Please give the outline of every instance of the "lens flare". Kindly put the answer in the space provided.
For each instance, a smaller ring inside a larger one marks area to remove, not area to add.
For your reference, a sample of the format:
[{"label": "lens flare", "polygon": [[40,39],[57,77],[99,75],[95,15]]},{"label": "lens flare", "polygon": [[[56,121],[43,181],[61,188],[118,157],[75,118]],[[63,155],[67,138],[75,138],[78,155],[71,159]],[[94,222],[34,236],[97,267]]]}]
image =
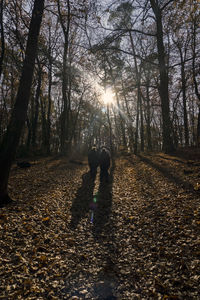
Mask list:
[{"label": "lens flare", "polygon": [[102,96],[103,103],[107,105],[112,104],[114,101],[114,95],[111,89],[107,89],[103,95]]}]

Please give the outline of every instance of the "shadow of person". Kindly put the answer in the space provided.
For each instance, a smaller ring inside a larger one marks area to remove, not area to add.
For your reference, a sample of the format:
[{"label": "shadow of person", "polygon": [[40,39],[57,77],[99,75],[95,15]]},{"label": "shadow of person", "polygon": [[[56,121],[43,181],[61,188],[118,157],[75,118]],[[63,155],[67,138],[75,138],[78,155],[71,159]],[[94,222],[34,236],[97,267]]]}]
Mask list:
[{"label": "shadow of person", "polygon": [[100,183],[99,187],[98,192],[95,196],[96,196],[96,206],[94,211],[93,212],[94,216],[93,217],[93,233],[95,237],[97,237],[101,234],[103,230],[107,231],[109,226],[110,226],[110,216],[112,205],[112,193],[113,175],[115,167],[115,163],[112,159],[112,164],[109,175],[108,182],[106,180]]},{"label": "shadow of person", "polygon": [[90,171],[82,175],[82,183],[81,187],[77,190],[76,196],[73,201],[72,203],[71,212],[71,218],[70,227],[71,229],[75,229],[81,220],[89,210],[89,207],[93,197],[93,192],[95,184],[95,179],[91,177]]},{"label": "shadow of person", "polygon": [[93,224],[93,235],[95,240],[104,248],[103,252],[104,254],[102,258],[103,262],[103,267],[98,274],[96,281],[94,285],[94,292],[97,299],[107,299],[114,300],[118,298],[113,294],[118,285],[118,281],[116,273],[117,271],[117,261],[118,251],[115,237],[116,231],[115,220],[111,217],[112,209],[112,192],[114,173],[115,166],[115,162],[116,161],[112,160],[112,164],[109,176],[108,183],[106,179],[101,182],[99,186],[98,193],[94,196],[96,196],[96,208],[94,209]]}]

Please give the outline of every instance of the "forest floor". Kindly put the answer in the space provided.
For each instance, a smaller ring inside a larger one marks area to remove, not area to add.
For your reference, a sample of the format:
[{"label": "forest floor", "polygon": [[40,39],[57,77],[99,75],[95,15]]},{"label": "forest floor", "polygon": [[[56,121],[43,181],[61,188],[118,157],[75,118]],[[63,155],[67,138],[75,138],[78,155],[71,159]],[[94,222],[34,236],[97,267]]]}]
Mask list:
[{"label": "forest floor", "polygon": [[63,158],[43,158],[32,161],[31,168],[23,169],[13,166],[11,173],[9,186],[10,194],[16,202],[0,209],[0,299],[59,299],[93,299],[106,300],[161,299],[200,299],[200,155],[177,155],[171,156],[160,153],[136,156],[130,155],[116,158],[112,165],[109,183],[99,184],[99,173],[94,183],[89,177],[87,162],[80,164],[70,162]]}]

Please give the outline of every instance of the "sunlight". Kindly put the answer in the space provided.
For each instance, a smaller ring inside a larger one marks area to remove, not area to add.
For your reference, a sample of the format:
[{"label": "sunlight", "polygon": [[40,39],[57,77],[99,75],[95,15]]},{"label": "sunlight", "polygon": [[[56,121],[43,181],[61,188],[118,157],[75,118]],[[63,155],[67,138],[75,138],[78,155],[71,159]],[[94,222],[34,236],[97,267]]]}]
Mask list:
[{"label": "sunlight", "polygon": [[112,104],[114,101],[114,96],[113,92],[111,88],[108,89],[107,88],[103,95],[102,96],[103,103],[107,105]]}]

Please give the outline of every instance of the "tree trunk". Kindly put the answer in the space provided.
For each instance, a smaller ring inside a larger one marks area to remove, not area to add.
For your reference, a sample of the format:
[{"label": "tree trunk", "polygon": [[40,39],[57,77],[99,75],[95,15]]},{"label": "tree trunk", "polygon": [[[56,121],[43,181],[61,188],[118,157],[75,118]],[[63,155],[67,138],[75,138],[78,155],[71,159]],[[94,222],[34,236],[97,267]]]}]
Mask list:
[{"label": "tree trunk", "polygon": [[1,76],[3,68],[3,62],[5,51],[5,43],[4,34],[3,17],[3,9],[4,1],[2,0],[0,2],[0,25],[1,43],[1,47],[0,64],[0,79],[1,77]]},{"label": "tree trunk", "polygon": [[[137,110],[136,114],[137,112],[136,119],[136,124],[135,139],[134,150],[134,154],[137,155],[138,153],[138,135],[139,119],[139,102],[140,104],[139,100],[139,96],[138,94],[137,101]],[[138,92],[139,94],[139,89]]]},{"label": "tree trunk", "polygon": [[197,127],[197,147],[200,147],[200,106],[199,108],[198,116]]},{"label": "tree trunk", "polygon": [[28,132],[26,140],[26,153],[29,153],[30,149],[30,146],[32,134],[31,122],[29,120],[27,116],[26,125],[27,123]]},{"label": "tree trunk", "polygon": [[47,144],[48,144],[47,137],[47,123],[46,114],[45,99],[44,101],[42,96],[40,99],[41,111],[42,127],[42,152],[46,154]]},{"label": "tree trunk", "polygon": [[143,107],[142,102],[142,98],[140,95],[140,130],[141,146],[141,152],[144,152],[144,129],[143,114]]},{"label": "tree trunk", "polygon": [[42,75],[42,69],[40,65],[38,64],[39,69],[38,70],[38,83],[36,91],[35,100],[34,98],[35,105],[33,121],[32,126],[32,138],[31,143],[34,150],[35,150],[36,144],[37,127],[38,123],[39,105],[39,99],[41,91]]},{"label": "tree trunk", "polygon": [[117,102],[117,107],[120,120],[120,126],[121,130],[122,138],[123,147],[126,148],[127,148],[127,144],[125,132],[124,119],[121,112],[121,108],[119,100],[118,94],[116,90],[116,86],[114,84],[115,90],[115,94]]},{"label": "tree trunk", "polygon": [[83,97],[85,90],[83,90],[81,97],[80,97],[78,106],[76,114],[74,117],[73,121],[72,119],[72,125],[71,123],[72,129],[70,133],[70,137],[69,142],[70,140],[70,145],[72,145],[72,141],[73,139],[76,140],[76,136],[77,126],[79,116],[81,107],[83,101]]},{"label": "tree trunk", "polygon": [[63,110],[61,116],[61,135],[60,139],[61,143],[61,153],[64,154],[66,153],[66,143],[67,135],[66,131],[67,127],[66,123],[67,117],[67,109],[68,105],[67,96],[67,82],[66,69],[66,65],[67,57],[66,59],[67,53],[67,49],[65,44],[64,48],[63,61],[63,69],[62,88],[63,106]]},{"label": "tree trunk", "polygon": [[151,133],[150,118],[150,97],[149,92],[149,88],[148,84],[146,88],[146,92],[147,108],[147,148],[150,152],[152,149]]},{"label": "tree trunk", "polygon": [[185,141],[185,145],[188,146],[189,144],[189,140],[188,123],[187,109],[186,100],[186,83],[185,68],[185,64],[182,52],[182,48],[178,46],[179,52],[180,52],[181,64],[181,75],[182,93],[183,106],[184,122],[184,129]]},{"label": "tree trunk", "polygon": [[128,117],[128,128],[129,142],[129,146],[131,151],[133,151],[134,147],[134,139],[133,135],[134,135],[133,133],[132,120],[130,112],[128,105],[128,103],[124,89],[124,85],[122,80],[122,89],[125,103],[126,109],[126,113]]},{"label": "tree trunk", "polygon": [[171,153],[174,149],[174,147],[172,137],[172,130],[170,118],[169,102],[168,81],[168,75],[166,66],[165,61],[165,52],[163,39],[163,35],[162,16],[161,10],[158,4],[158,1],[152,0],[150,0],[151,6],[155,15],[156,20],[157,32],[156,36],[157,38],[158,59],[159,63],[160,82],[159,91],[159,92],[161,100],[162,118],[163,138],[163,150],[167,153]]},{"label": "tree trunk", "polygon": [[64,18],[61,11],[60,4],[60,0],[57,1],[58,8],[59,18],[63,33],[65,41],[64,43],[63,60],[63,69],[62,76],[63,74],[62,83],[62,88],[63,106],[63,110],[61,114],[61,130],[60,134],[61,152],[62,154],[66,154],[67,151],[66,146],[66,140],[68,140],[68,128],[67,128],[69,120],[68,119],[68,115],[69,115],[68,111],[68,107],[69,103],[68,104],[67,89],[68,85],[67,74],[67,57],[69,45],[69,33],[71,17],[70,13],[70,2],[71,1],[67,0],[67,26],[65,26]]},{"label": "tree trunk", "polygon": [[0,149],[0,203],[2,204],[10,201],[11,200],[8,194],[7,188],[9,175],[12,162],[14,160],[21,133],[27,117],[27,112],[31,89],[32,80],[35,62],[37,51],[38,40],[40,28],[44,7],[44,0],[35,0],[30,25],[27,44],[25,54],[25,59],[23,65],[22,72],[17,93],[16,100],[12,113],[8,127],[3,139]]},{"label": "tree trunk", "polygon": [[109,127],[109,138],[110,148],[111,156],[113,156],[113,148],[112,133],[112,127],[110,117],[110,112],[108,104],[107,107],[107,116]]},{"label": "tree trunk", "polygon": [[200,92],[198,88],[198,84],[196,76],[197,76],[198,72],[196,72],[196,36],[197,32],[196,32],[198,24],[196,19],[194,19],[193,22],[193,34],[192,47],[193,57],[192,62],[193,78],[195,93],[198,99],[199,103],[198,102],[199,109],[198,118],[196,134],[196,139],[197,147],[200,147]]},{"label": "tree trunk", "polygon": [[47,118],[47,147],[46,151],[47,155],[49,155],[51,151],[50,148],[51,129],[51,103],[52,105],[51,96],[52,79],[52,63],[50,60],[49,65],[49,72],[48,77],[49,81],[48,86],[48,101]]},{"label": "tree trunk", "polygon": [[[138,139],[139,121],[139,114],[141,111],[141,127],[143,127],[143,117],[141,109],[141,74],[139,70],[138,71],[138,66],[136,58],[135,48],[132,35],[130,31],[129,30],[129,34],[132,50],[134,59],[136,76],[137,84],[137,110],[136,123],[135,142],[134,153],[137,154],[138,150]],[[141,138],[143,141],[141,140],[141,149],[143,152],[142,147],[144,150],[144,140],[143,136],[144,136],[143,132],[143,128],[141,128]]]}]

